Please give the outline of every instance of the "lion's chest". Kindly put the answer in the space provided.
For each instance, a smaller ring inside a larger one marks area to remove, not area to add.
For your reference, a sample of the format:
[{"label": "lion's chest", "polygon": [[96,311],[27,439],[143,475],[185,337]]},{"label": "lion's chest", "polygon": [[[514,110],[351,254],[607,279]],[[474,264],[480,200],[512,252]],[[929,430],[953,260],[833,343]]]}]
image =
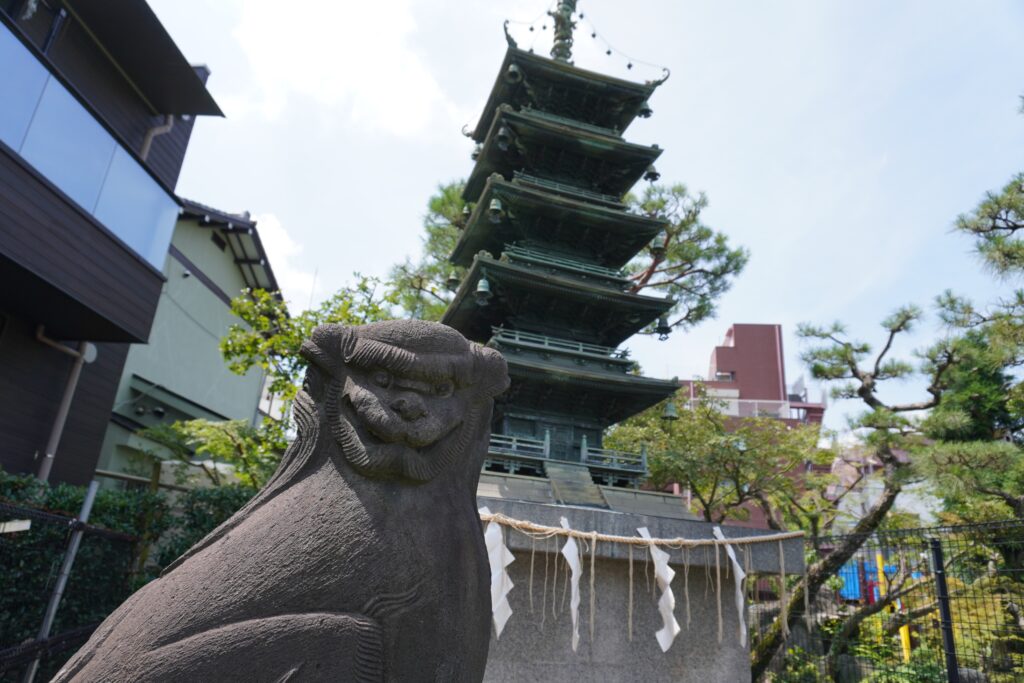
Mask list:
[{"label": "lion's chest", "polygon": [[401,600],[391,600],[390,617],[463,610],[477,608],[481,594],[486,595],[489,579],[480,527],[469,496],[433,485],[382,484],[377,482],[347,482],[329,468],[298,482],[262,508],[245,525],[265,530],[262,565],[277,576],[278,598],[302,610],[361,611],[373,600],[385,602],[380,596],[404,595]]}]

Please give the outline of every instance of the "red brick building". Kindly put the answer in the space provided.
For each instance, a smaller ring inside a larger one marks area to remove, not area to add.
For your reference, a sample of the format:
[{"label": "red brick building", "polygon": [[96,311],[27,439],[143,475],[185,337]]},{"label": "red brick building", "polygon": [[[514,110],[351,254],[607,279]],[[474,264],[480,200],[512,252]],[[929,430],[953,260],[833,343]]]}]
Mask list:
[{"label": "red brick building", "polygon": [[786,382],[781,325],[773,324],[734,324],[728,329],[723,343],[712,351],[707,378],[681,381],[683,391],[689,391],[693,400],[699,400],[696,385],[704,385],[707,399],[720,402],[726,414],[738,417],[775,417],[791,423],[821,423],[826,406],[823,400],[810,402],[802,378],[789,387]]}]

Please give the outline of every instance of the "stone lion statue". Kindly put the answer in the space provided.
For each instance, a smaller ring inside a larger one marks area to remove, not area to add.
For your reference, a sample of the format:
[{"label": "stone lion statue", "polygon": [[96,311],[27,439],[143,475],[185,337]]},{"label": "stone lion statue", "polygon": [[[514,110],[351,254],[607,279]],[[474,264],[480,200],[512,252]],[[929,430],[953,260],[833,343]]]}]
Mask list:
[{"label": "stone lion statue", "polygon": [[481,681],[490,635],[489,569],[474,494],[489,438],[492,399],[509,386],[505,361],[497,351],[470,343],[446,325],[417,321],[389,321],[357,327],[326,325],[316,329],[300,351],[310,364],[293,409],[298,433],[272,479],[254,499],[170,566],[163,575],[134,594],[98,628],[90,640],[56,676],[55,681],[123,682],[132,681]]}]

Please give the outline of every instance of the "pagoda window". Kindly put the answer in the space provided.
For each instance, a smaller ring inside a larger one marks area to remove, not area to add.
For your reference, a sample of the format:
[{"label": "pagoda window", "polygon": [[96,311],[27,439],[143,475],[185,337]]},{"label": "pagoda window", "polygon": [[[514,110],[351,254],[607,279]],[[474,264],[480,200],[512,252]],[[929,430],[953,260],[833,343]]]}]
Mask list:
[{"label": "pagoda window", "polygon": [[537,424],[535,420],[516,417],[508,417],[506,420],[506,433],[512,436],[528,437],[533,438],[537,436]]}]

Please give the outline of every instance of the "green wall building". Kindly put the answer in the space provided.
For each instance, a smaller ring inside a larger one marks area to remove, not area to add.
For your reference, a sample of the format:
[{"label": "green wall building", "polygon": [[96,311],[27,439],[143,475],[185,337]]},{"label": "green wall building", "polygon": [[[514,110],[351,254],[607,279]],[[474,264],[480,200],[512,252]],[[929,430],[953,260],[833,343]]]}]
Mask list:
[{"label": "green wall building", "polygon": [[241,321],[230,311],[230,300],[248,288],[279,290],[254,222],[248,215],[230,214],[184,199],[163,270],[165,279],[148,344],[133,345],[129,351],[101,451],[98,470],[109,481],[116,475],[151,478],[156,462],[151,454],[161,454],[162,448],[136,434],[139,429],[157,424],[201,418],[211,420],[245,420],[255,424],[276,409],[263,392],[265,374],[254,369],[243,377],[228,370],[218,345],[230,326]]}]

